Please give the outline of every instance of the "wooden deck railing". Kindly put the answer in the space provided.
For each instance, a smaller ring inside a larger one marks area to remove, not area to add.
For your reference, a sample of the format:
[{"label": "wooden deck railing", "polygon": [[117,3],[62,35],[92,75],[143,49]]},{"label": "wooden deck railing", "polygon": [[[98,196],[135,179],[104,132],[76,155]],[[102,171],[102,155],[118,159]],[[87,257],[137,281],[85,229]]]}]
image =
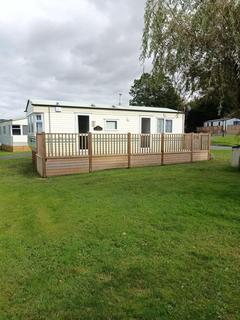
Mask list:
[{"label": "wooden deck railing", "polygon": [[148,163],[151,156],[155,156],[156,162],[160,161],[163,165],[166,157],[166,162],[170,161],[168,155],[175,154],[175,158],[179,161],[180,158],[189,162],[194,160],[194,153],[205,152],[209,159],[210,141],[210,134],[120,134],[113,134],[93,133],[85,134],[43,133],[37,135],[37,156],[45,160],[58,159],[86,159],[89,163],[89,171],[92,171],[93,158],[97,159],[100,157],[106,161],[110,158],[115,159],[128,159],[127,167],[131,167],[132,159],[136,159],[142,156]]},{"label": "wooden deck railing", "polygon": [[130,145],[131,154],[158,154],[162,152],[169,153],[187,152],[199,150],[209,150],[209,134],[91,134],[70,134],[56,133],[46,134],[42,134],[38,134],[37,141],[38,148],[37,153],[42,155],[45,149],[47,159],[48,158],[73,157],[89,156],[89,141],[91,138],[92,155],[124,155],[128,154]]}]

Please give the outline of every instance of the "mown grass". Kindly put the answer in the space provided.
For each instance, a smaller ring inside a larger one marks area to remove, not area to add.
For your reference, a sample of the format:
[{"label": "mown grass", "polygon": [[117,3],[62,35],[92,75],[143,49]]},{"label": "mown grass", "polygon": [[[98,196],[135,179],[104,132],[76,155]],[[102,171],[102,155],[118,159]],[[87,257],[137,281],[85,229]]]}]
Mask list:
[{"label": "mown grass", "polygon": [[6,156],[14,154],[12,153],[14,152],[9,152],[1,150],[0,151],[0,158],[2,156]]},{"label": "mown grass", "polygon": [[0,319],[133,319],[212,319],[240,319],[239,302],[240,266],[239,256],[240,188],[240,173],[229,166],[229,151],[216,151],[213,161],[192,164],[125,170],[115,170],[96,173],[46,179],[41,179],[32,171],[30,159],[2,160],[0,164],[0,218]]},{"label": "mown grass", "polygon": [[238,135],[227,135],[225,136],[212,136],[212,145],[216,145],[229,146],[239,145],[240,143],[240,136]]}]

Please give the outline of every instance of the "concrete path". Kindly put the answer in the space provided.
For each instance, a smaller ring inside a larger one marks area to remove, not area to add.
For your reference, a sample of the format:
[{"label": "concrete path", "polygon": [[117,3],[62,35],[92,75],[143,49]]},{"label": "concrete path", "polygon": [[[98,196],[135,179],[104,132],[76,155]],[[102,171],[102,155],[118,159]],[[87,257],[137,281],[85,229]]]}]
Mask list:
[{"label": "concrete path", "polygon": [[15,153],[14,155],[14,153],[10,155],[9,154],[5,156],[0,156],[0,161],[3,160],[15,159],[20,158],[31,157],[31,153]]},{"label": "concrete path", "polygon": [[211,146],[211,150],[232,150],[232,147],[228,146]]}]

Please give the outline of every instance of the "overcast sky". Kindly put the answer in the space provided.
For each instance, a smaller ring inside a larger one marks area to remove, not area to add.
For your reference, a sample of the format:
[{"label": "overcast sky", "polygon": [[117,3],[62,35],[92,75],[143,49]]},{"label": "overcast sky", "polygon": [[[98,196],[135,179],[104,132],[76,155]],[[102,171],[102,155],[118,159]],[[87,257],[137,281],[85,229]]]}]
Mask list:
[{"label": "overcast sky", "polygon": [[35,98],[74,101],[85,103],[105,104],[117,104],[119,91],[123,93],[123,103],[128,104],[129,98],[128,93],[133,80],[141,74],[142,67],[139,61],[139,57],[141,50],[141,41],[145,0],[69,0],[65,1],[55,0],[0,0],[0,90],[1,94],[0,107],[0,118],[12,118],[22,115],[28,98]]}]

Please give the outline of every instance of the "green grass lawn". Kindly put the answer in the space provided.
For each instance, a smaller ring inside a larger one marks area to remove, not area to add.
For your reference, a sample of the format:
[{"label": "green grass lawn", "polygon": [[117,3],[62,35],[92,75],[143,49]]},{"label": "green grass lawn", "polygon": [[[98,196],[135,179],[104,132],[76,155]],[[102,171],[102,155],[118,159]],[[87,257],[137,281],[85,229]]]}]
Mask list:
[{"label": "green grass lawn", "polygon": [[0,150],[0,157],[3,156],[12,155],[13,153],[14,152],[9,152]]},{"label": "green grass lawn", "polygon": [[223,137],[221,136],[212,136],[212,145],[217,145],[228,146],[232,146],[240,144],[240,136],[234,135],[228,135]]},{"label": "green grass lawn", "polygon": [[231,168],[229,164],[230,152],[216,152],[213,161],[192,164],[124,170],[115,170],[95,173],[45,179],[39,178],[31,169],[31,159],[17,159],[0,162],[0,316],[0,320],[57,319],[71,320],[88,319],[121,319],[232,320],[240,319],[239,307],[240,303],[239,288],[240,282],[240,226],[240,172]]}]

